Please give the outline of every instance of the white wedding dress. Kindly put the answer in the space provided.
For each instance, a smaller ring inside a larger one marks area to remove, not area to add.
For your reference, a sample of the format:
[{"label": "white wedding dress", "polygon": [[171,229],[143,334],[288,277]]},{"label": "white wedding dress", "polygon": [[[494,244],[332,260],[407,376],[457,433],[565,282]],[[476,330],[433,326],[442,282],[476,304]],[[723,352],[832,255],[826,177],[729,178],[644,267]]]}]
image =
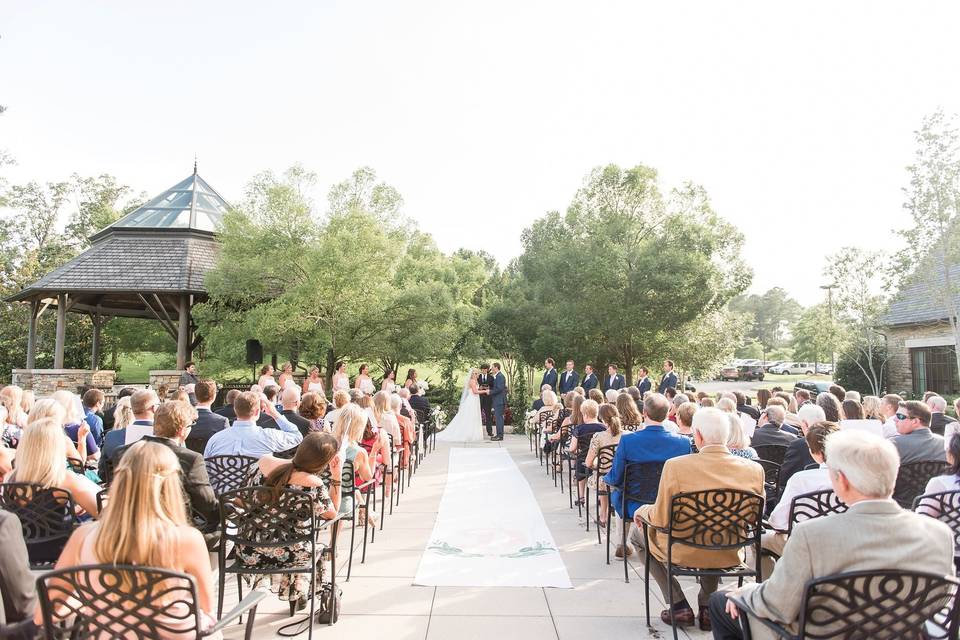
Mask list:
[{"label": "white wedding dress", "polygon": [[436,435],[437,440],[445,442],[478,442],[483,441],[485,432],[481,416],[480,397],[471,386],[470,376],[468,375],[461,398],[460,404],[456,414],[444,430]]}]

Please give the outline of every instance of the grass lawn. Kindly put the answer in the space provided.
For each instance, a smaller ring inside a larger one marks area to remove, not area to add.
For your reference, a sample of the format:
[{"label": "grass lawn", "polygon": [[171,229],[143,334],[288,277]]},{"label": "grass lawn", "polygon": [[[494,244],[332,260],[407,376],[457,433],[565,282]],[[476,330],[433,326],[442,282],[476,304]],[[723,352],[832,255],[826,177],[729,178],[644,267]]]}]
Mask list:
[{"label": "grass lawn", "polygon": [[823,375],[783,375],[768,373],[764,375],[763,381],[759,383],[759,387],[768,389],[778,385],[785,390],[792,390],[795,383],[802,380],[819,381],[826,381],[828,382],[832,380],[831,376]]}]

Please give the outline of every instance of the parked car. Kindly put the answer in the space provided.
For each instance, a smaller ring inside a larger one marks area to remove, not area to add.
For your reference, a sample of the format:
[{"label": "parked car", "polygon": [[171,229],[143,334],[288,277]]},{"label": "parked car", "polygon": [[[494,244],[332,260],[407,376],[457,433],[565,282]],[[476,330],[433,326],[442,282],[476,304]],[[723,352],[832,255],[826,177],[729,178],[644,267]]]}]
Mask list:
[{"label": "parked car", "polygon": [[735,381],[739,379],[739,367],[735,365],[727,365],[720,371],[719,378],[722,381]]},{"label": "parked car", "polygon": [[817,365],[816,370],[818,374],[826,375],[830,375],[833,373],[833,369],[831,365],[827,363],[822,363]]},{"label": "parked car", "polygon": [[751,365],[731,366],[723,367],[720,374],[720,381],[736,381],[741,380],[745,381],[756,380],[763,380],[765,372],[762,366],[758,365],[749,366]]},{"label": "parked car", "polygon": [[798,374],[811,375],[815,374],[815,367],[814,363],[800,362],[788,362],[770,368],[770,373],[783,374],[790,374],[794,375]]},{"label": "parked car", "polygon": [[811,397],[815,399],[818,394],[828,392],[829,388],[832,383],[828,381],[813,381],[807,380],[805,381],[799,381],[795,383],[794,390],[800,389],[804,389],[810,392]]},{"label": "parked car", "polygon": [[769,372],[774,367],[784,364],[784,361],[765,361],[763,364],[765,371]]}]

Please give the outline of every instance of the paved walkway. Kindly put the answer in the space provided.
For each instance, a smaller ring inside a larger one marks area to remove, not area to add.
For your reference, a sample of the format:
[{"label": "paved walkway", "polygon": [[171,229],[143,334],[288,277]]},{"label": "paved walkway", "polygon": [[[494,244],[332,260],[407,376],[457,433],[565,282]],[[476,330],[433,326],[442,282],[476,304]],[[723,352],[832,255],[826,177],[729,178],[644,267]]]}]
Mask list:
[{"label": "paved walkway", "polygon": [[[415,640],[582,640],[586,638],[670,638],[671,630],[658,619],[663,606],[658,587],[651,581],[652,628],[645,626],[643,565],[631,563],[629,584],[624,583],[622,562],[605,563],[604,547],[597,544],[595,531],[586,532],[576,510],[570,511],[568,496],[555,487],[529,449],[527,437],[507,435],[502,443],[479,443],[471,446],[507,448],[531,486],[565,563],[575,589],[423,587],[412,586],[421,556],[433,528],[446,479],[449,445],[440,444],[425,460],[410,486],[374,544],[368,546],[367,562],[359,565],[359,551],[355,555],[351,581],[343,582],[346,575],[346,545],[340,546],[338,581],[343,589],[343,616],[334,627],[315,626],[314,635],[320,638]],[[270,596],[258,610],[256,638],[273,638],[277,627],[290,620],[288,605]],[[236,602],[235,581],[229,580],[226,607]],[[711,634],[689,629],[680,638],[708,638]],[[693,581],[684,584],[690,600],[695,602],[697,586]],[[227,638],[242,638],[242,627],[236,626],[228,631]]]}]

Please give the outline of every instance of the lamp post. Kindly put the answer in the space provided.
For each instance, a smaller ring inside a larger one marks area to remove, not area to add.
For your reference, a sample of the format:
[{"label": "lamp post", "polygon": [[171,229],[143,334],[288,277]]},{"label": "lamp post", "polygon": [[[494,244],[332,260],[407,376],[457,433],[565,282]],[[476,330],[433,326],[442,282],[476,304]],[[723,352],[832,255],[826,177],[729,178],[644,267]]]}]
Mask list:
[{"label": "lamp post", "polygon": [[831,360],[831,377],[835,376],[835,367],[834,332],[834,321],[832,297],[832,291],[837,285],[833,283],[828,285],[821,285],[820,288],[827,291],[828,303],[828,311],[830,319],[830,338]]}]

